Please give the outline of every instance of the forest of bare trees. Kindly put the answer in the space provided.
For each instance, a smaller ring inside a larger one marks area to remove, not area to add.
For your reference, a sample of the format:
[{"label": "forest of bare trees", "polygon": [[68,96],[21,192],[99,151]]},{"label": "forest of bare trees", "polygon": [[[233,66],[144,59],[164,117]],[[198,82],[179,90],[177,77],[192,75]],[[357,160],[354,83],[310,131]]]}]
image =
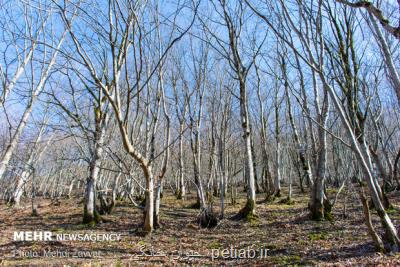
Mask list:
[{"label": "forest of bare trees", "polygon": [[[182,207],[193,212],[185,220],[193,223],[198,231],[216,232],[235,228],[230,223],[238,223],[246,230],[256,224],[267,237],[272,226],[262,223],[273,219],[268,212],[276,206],[288,208],[288,214],[310,226],[321,222],[327,225],[350,224],[351,218],[358,221],[358,235],[365,236],[361,244],[371,244],[371,253],[379,252],[394,256],[400,249],[400,193],[400,63],[398,50],[400,35],[400,1],[328,0],[276,0],[179,0],[175,1],[87,0],[0,0],[0,179],[0,230],[12,227],[6,221],[46,219],[46,202],[52,209],[48,214],[57,214],[57,207],[65,207],[64,213],[78,210],[76,222],[92,230],[135,214],[134,221],[120,231],[135,231],[145,237],[164,234],[159,232],[185,227],[171,223],[168,214],[181,214]],[[252,238],[270,244],[280,236],[270,240],[256,236]],[[12,234],[0,244],[11,243]],[[129,210],[118,211],[125,204]],[[16,215],[9,218],[3,211]]]}]

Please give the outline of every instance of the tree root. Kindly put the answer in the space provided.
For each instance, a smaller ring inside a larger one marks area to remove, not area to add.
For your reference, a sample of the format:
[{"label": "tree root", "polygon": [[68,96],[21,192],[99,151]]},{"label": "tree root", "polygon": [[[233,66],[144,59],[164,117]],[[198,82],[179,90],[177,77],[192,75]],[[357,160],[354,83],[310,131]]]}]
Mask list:
[{"label": "tree root", "polygon": [[84,209],[84,214],[82,223],[85,224],[90,225],[88,226],[93,226],[101,222],[102,220],[102,219],[98,212],[95,209],[93,216],[89,214],[88,213],[86,207]]},{"label": "tree root", "polygon": [[233,217],[233,218],[238,220],[242,219],[246,219],[249,222],[253,222],[258,220],[258,214],[257,216],[254,212],[255,202],[251,200],[249,200],[245,203],[247,204],[240,210],[238,214]]},{"label": "tree root", "polygon": [[197,221],[200,225],[201,227],[206,228],[212,228],[218,225],[218,215],[211,210],[212,209],[206,208],[202,210],[197,219]]}]

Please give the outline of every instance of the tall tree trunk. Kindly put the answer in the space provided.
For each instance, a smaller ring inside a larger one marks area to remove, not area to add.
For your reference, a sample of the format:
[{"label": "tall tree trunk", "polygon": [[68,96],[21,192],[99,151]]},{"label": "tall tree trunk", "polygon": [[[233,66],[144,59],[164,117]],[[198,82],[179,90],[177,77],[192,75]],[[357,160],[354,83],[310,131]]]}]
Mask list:
[{"label": "tall tree trunk", "polygon": [[29,174],[27,170],[24,170],[20,177],[18,177],[16,187],[12,196],[11,203],[13,205],[17,207],[20,207],[20,203],[21,197],[23,193],[23,187],[25,184],[29,176]]},{"label": "tall tree trunk", "polygon": [[276,157],[275,174],[274,185],[275,193],[274,193],[276,197],[280,197],[281,195],[281,183],[280,185],[281,177],[281,148],[280,134],[279,115],[279,111],[278,96],[277,98],[278,91],[276,91],[275,98],[275,131],[276,151]]},{"label": "tall tree trunk", "polygon": [[386,233],[386,238],[388,242],[392,245],[391,251],[397,251],[400,244],[400,240],[398,236],[397,231],[392,222],[390,218],[386,212],[382,203],[379,193],[379,189],[377,189],[375,182],[375,177],[373,176],[371,166],[373,165],[367,162],[371,162],[371,158],[364,158],[369,155],[368,151],[368,147],[364,146],[360,146],[354,133],[352,128],[338,99],[335,91],[330,86],[323,75],[320,76],[325,88],[327,89],[334,103],[345,126],[347,132],[351,140],[352,147],[354,152],[363,171],[365,179],[368,185],[373,202],[375,208],[381,221],[381,223]]},{"label": "tall tree trunk", "polygon": [[184,178],[184,161],[183,156],[184,158],[183,151],[183,129],[184,125],[182,121],[180,124],[179,139],[179,187],[177,197],[179,199],[184,199],[186,195],[185,183]]},{"label": "tall tree trunk", "polygon": [[397,71],[397,69],[393,61],[392,54],[388,45],[377,23],[375,18],[371,15],[369,15],[373,28],[375,31],[375,36],[381,48],[385,63],[388,71],[389,77],[398,100],[398,104],[400,105],[400,77]]},{"label": "tall tree trunk", "polygon": [[365,218],[365,222],[368,229],[368,231],[375,244],[375,247],[376,251],[380,252],[384,252],[384,245],[381,239],[375,230],[372,222],[371,217],[370,211],[367,199],[366,199],[362,183],[360,182],[359,196],[363,206],[363,211]]},{"label": "tall tree trunk", "polygon": [[161,226],[160,223],[160,209],[161,197],[162,185],[162,181],[159,177],[159,179],[157,179],[157,184],[155,197],[154,212],[154,226],[155,228],[159,228]]},{"label": "tall tree trunk", "polygon": [[145,202],[146,201],[144,212],[144,228],[145,232],[150,233],[153,231],[154,227],[154,178],[151,172],[151,167],[147,169],[146,180]]},{"label": "tall tree trunk", "polygon": [[42,124],[40,128],[37,136],[32,148],[31,148],[28,159],[23,168],[23,172],[17,181],[17,183],[10,203],[18,207],[20,204],[20,200],[23,193],[23,187],[26,183],[29,177],[33,173],[31,173],[33,166],[37,160],[39,160],[42,154],[48,146],[51,140],[51,138],[47,141],[41,151],[38,154],[38,146],[43,136],[43,134],[47,126],[47,117],[45,116]]},{"label": "tall tree trunk", "polygon": [[32,98],[25,109],[25,110],[19,123],[10,141],[10,142],[1,158],[0,163],[0,179],[2,179],[6,172],[7,167],[10,161],[14,151],[16,148],[18,144],[23,131],[27,123],[29,118],[32,111],[33,104],[36,98],[37,97],[32,97]]},{"label": "tall tree trunk", "polygon": [[256,202],[255,204],[256,197],[255,184],[254,171],[253,156],[251,144],[251,134],[248,109],[247,93],[245,83],[241,78],[240,83],[240,107],[241,111],[242,123],[243,136],[245,143],[246,157],[247,177],[248,190],[247,195],[247,202],[244,208],[240,211],[241,215],[247,217],[255,215],[255,208]]},{"label": "tall tree trunk", "polygon": [[92,159],[90,163],[90,173],[87,179],[86,185],[84,206],[83,223],[90,224],[95,224],[100,221],[100,217],[96,209],[96,183],[99,178],[104,148],[103,149],[105,134],[105,122],[102,118],[100,112],[95,112],[95,122],[94,145],[94,149]]},{"label": "tall tree trunk", "polygon": [[42,91],[52,68],[55,63],[57,57],[64,40],[66,36],[67,30],[65,30],[57,44],[55,48],[55,51],[51,57],[47,67],[45,67],[40,75],[40,80],[36,87],[32,90],[31,94],[32,94],[28,104],[24,112],[16,130],[14,134],[11,139],[10,143],[7,147],[5,152],[2,156],[0,160],[0,179],[2,179],[4,175],[12,155],[20,139],[22,132],[26,125],[32,111],[33,105],[36,100],[38,96]]},{"label": "tall tree trunk", "polygon": [[[300,161],[301,166],[304,173],[303,177],[305,177],[307,181],[307,183],[311,184],[313,180],[309,161],[305,153],[305,147],[301,144],[300,139],[296,125],[293,117],[291,105],[289,89],[289,85],[287,81],[285,80],[287,79],[286,75],[286,71],[284,72],[285,84],[286,91],[287,105],[287,110],[290,124],[292,129],[293,135],[293,139],[297,148],[298,154]],[[301,180],[301,188],[302,186],[302,178]]]},{"label": "tall tree trunk", "polygon": [[319,145],[319,149],[317,165],[315,169],[316,171],[316,176],[311,190],[310,203],[310,209],[313,220],[331,219],[330,208],[328,201],[324,193],[327,159],[327,135],[326,131],[329,111],[329,97],[327,92],[325,89],[324,94],[324,99],[321,111],[321,113],[318,117],[319,126],[318,131]]},{"label": "tall tree trunk", "polygon": [[252,145],[251,147],[253,159],[254,178],[255,186],[255,190],[256,194],[260,193],[260,190],[258,182],[257,167],[256,158],[256,154],[254,144],[253,138],[251,138],[252,140]]}]

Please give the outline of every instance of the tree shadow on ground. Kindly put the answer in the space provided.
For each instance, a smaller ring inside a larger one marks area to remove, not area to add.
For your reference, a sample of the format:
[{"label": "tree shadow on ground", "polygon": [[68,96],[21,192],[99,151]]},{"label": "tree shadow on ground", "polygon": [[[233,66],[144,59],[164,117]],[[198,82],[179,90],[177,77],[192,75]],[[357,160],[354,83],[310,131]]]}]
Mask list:
[{"label": "tree shadow on ground", "polygon": [[367,243],[360,244],[354,245],[350,245],[339,247],[335,247],[331,249],[325,250],[316,250],[311,254],[305,256],[305,259],[311,260],[311,259],[315,260],[324,261],[334,261],[340,259],[340,260],[347,259],[355,259],[362,258],[375,255],[374,245],[370,242]]}]

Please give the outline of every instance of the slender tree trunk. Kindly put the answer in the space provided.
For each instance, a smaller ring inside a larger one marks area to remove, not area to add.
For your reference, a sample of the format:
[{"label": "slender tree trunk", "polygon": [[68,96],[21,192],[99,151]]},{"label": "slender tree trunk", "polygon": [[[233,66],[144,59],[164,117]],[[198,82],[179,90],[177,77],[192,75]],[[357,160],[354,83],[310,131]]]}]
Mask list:
[{"label": "slender tree trunk", "polygon": [[14,206],[19,207],[20,207],[20,200],[23,193],[23,187],[25,184],[27,180],[29,175],[27,171],[24,171],[18,179],[16,187],[12,196],[11,202]]},{"label": "slender tree trunk", "polygon": [[184,161],[183,156],[184,158],[183,151],[183,129],[184,125],[181,121],[180,125],[179,138],[179,187],[177,197],[179,199],[184,199],[186,195],[185,183],[184,178]]},{"label": "slender tree trunk", "polygon": [[320,114],[318,120],[320,124],[318,129],[319,147],[318,159],[316,169],[316,175],[313,186],[311,191],[310,202],[310,207],[312,218],[315,220],[320,220],[324,218],[331,219],[330,210],[329,204],[324,193],[327,159],[327,134],[325,130],[327,126],[329,107],[329,98],[328,93],[324,90],[324,101],[322,109]]},{"label": "slender tree trunk", "polygon": [[[293,139],[297,148],[298,153],[303,172],[304,172],[304,176],[309,184],[312,183],[313,177],[312,179],[312,174],[309,161],[305,154],[305,149],[303,145],[301,144],[300,139],[296,125],[294,121],[292,111],[290,98],[290,94],[288,88],[288,81],[287,83],[285,79],[285,83],[287,102],[287,107],[289,120],[293,133]],[[284,77],[286,78],[286,71]],[[301,188],[302,186],[302,180],[301,182]]]},{"label": "slender tree trunk", "polygon": [[225,174],[224,167],[222,164],[220,168],[221,168],[220,185],[220,196],[221,206],[220,219],[222,219],[224,218],[225,202],[225,186],[226,188],[225,181]]},{"label": "slender tree trunk", "polygon": [[20,204],[20,200],[23,193],[23,187],[26,183],[31,173],[32,168],[36,161],[39,160],[43,152],[45,151],[49,144],[51,139],[48,140],[44,146],[41,152],[37,153],[38,147],[39,144],[42,138],[42,137],[47,125],[47,118],[45,117],[41,127],[31,150],[30,149],[29,157],[23,168],[23,171],[17,182],[11,201],[12,204],[18,207]]},{"label": "slender tree trunk", "polygon": [[251,138],[252,140],[252,145],[251,147],[253,159],[254,178],[255,186],[255,190],[256,194],[260,193],[260,190],[258,182],[257,167],[256,158],[256,154],[254,144],[253,138]]},{"label": "slender tree trunk", "polygon": [[289,174],[289,187],[288,200],[291,200],[292,196],[292,177],[290,173]]},{"label": "slender tree trunk", "polygon": [[392,54],[388,45],[375,19],[372,15],[369,15],[372,23],[372,25],[375,31],[375,36],[381,48],[385,63],[387,67],[389,77],[398,100],[398,104],[400,105],[400,77],[397,71],[397,69],[393,61]]},{"label": "slender tree trunk", "polygon": [[367,199],[366,199],[362,183],[360,183],[359,196],[363,206],[363,211],[365,218],[365,223],[368,229],[368,231],[371,237],[375,244],[375,247],[378,252],[384,252],[384,245],[381,239],[375,230],[372,222],[371,217],[370,211]]},{"label": "slender tree trunk", "polygon": [[32,111],[33,104],[36,98],[37,97],[32,97],[32,98],[28,104],[18,125],[12,137],[10,142],[1,158],[0,165],[0,179],[2,179],[5,173],[10,160],[11,160],[12,155],[18,144],[23,131],[27,123],[29,118]]},{"label": "slender tree trunk", "polygon": [[151,172],[151,168],[149,168],[148,173],[146,179],[147,180],[146,185],[145,197],[146,203],[144,212],[145,212],[144,226],[144,230],[148,233],[152,232],[154,228],[154,178]]},{"label": "slender tree trunk", "polygon": [[255,172],[254,168],[251,138],[250,116],[248,109],[248,100],[246,84],[247,71],[250,70],[244,66],[242,61],[238,45],[238,41],[240,36],[240,31],[238,32],[236,27],[237,25],[232,24],[232,19],[227,9],[225,1],[221,1],[220,3],[223,10],[224,19],[227,27],[229,39],[229,47],[232,55],[226,55],[230,58],[232,69],[235,71],[236,77],[239,82],[239,86],[240,116],[245,146],[246,160],[246,165],[248,169],[247,185],[248,183],[247,202],[245,207],[241,209],[238,215],[241,217],[245,217],[250,218],[254,216],[256,211]]},{"label": "slender tree trunk", "polygon": [[220,196],[221,206],[220,219],[224,219],[225,202],[226,182],[227,170],[226,166],[225,149],[226,142],[225,138],[226,130],[226,122],[224,117],[222,118],[220,136],[218,145],[219,151],[219,164],[220,176],[219,174],[220,180]]},{"label": "slender tree trunk", "polygon": [[72,194],[72,191],[74,187],[75,181],[75,179],[73,178],[70,183],[69,190],[68,188],[68,192],[67,196],[69,200],[70,199]]},{"label": "slender tree trunk", "polygon": [[96,117],[95,127],[94,146],[93,156],[90,165],[90,173],[86,183],[85,198],[84,206],[83,223],[90,224],[94,224],[99,222],[100,218],[98,213],[96,209],[96,193],[95,191],[96,187],[96,183],[99,179],[101,163],[103,155],[103,149],[105,134],[105,122],[101,120],[101,116],[99,113],[95,113]]},{"label": "slender tree trunk", "polygon": [[247,180],[248,188],[248,192],[247,197],[248,195],[246,206],[241,211],[246,217],[249,215],[251,216],[255,214],[255,204],[256,197],[255,184],[254,171],[253,156],[251,146],[251,134],[250,129],[247,98],[247,94],[245,85],[242,80],[240,83],[240,95],[241,97],[240,102],[242,122],[243,136],[245,142],[246,156],[246,166],[248,170]]},{"label": "slender tree trunk", "polygon": [[159,177],[159,179],[157,179],[157,183],[155,199],[154,212],[154,226],[155,228],[159,228],[161,226],[160,223],[160,209],[161,197],[162,185],[162,181]]},{"label": "slender tree trunk", "polygon": [[279,118],[279,112],[277,92],[276,91],[275,100],[275,131],[276,151],[276,157],[275,174],[274,185],[275,193],[274,193],[276,197],[280,197],[281,195],[281,183],[280,185],[281,177],[281,148]]},{"label": "slender tree trunk", "polygon": [[201,162],[201,151],[200,134],[201,122],[202,118],[203,92],[199,92],[199,109],[197,115],[197,121],[191,126],[192,132],[191,144],[193,155],[193,163],[194,181],[196,186],[197,192],[197,204],[201,210],[206,210],[206,201],[203,183],[200,172]]},{"label": "slender tree trunk", "polygon": [[346,130],[351,140],[352,147],[360,165],[364,173],[364,176],[369,188],[373,202],[375,208],[381,221],[381,223],[386,233],[386,238],[392,246],[391,251],[398,251],[400,240],[398,236],[397,231],[392,222],[390,218],[383,207],[379,193],[375,183],[375,178],[372,173],[371,164],[367,163],[372,161],[364,157],[369,155],[367,146],[360,147],[349,121],[347,119],[344,111],[338,99],[335,91],[330,86],[325,79],[324,75],[320,75],[322,82],[329,92],[333,101],[346,128]]},{"label": "slender tree trunk", "polygon": [[111,205],[112,205],[111,209],[113,208],[116,202],[117,198],[118,189],[119,185],[119,181],[122,174],[120,171],[114,181],[112,189],[112,198],[111,202],[112,201]]},{"label": "slender tree trunk", "polygon": [[0,179],[2,179],[4,175],[12,155],[18,143],[32,111],[33,105],[41,91],[42,91],[52,68],[55,63],[57,57],[60,49],[66,36],[67,30],[65,30],[61,37],[49,62],[47,66],[43,71],[40,76],[39,82],[32,92],[31,98],[24,112],[15,132],[11,139],[10,143],[7,147],[5,152],[2,156],[0,160]]}]

